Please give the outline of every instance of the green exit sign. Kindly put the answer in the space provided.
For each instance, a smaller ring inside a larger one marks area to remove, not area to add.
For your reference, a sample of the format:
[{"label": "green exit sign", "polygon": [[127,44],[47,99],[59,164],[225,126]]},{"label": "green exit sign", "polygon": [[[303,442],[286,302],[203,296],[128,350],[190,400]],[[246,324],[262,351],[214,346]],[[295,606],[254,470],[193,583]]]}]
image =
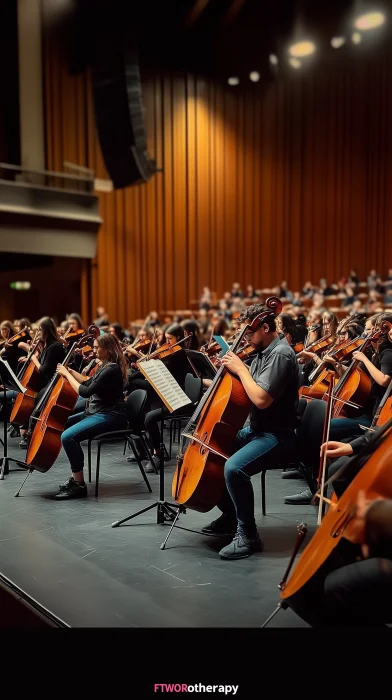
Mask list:
[{"label": "green exit sign", "polygon": [[16,281],[10,283],[10,287],[11,289],[20,291],[22,290],[26,291],[30,289],[31,287],[31,283],[27,281]]}]

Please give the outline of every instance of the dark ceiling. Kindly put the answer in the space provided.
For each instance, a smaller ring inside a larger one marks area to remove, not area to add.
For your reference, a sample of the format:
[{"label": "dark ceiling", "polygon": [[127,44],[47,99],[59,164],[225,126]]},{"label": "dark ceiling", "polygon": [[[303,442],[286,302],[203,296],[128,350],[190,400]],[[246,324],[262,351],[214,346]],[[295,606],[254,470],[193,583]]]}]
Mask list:
[{"label": "dark ceiling", "polygon": [[[121,35],[129,42],[136,38],[140,50],[142,67],[160,68],[169,67],[176,70],[195,72],[226,79],[230,75],[246,75],[253,69],[262,73],[269,70],[268,55],[276,52],[281,58],[287,51],[287,46],[294,38],[307,37],[314,39],[322,57],[334,53],[329,43],[332,36],[343,33],[349,36],[352,31],[354,14],[369,8],[387,10],[391,6],[392,0],[130,0],[72,0],[77,8],[73,23],[73,43],[72,65],[75,72],[87,63],[91,42],[101,33],[101,39],[110,32],[117,37]],[[349,43],[342,51],[352,50],[353,46]],[[381,41],[382,31],[376,40]]]}]

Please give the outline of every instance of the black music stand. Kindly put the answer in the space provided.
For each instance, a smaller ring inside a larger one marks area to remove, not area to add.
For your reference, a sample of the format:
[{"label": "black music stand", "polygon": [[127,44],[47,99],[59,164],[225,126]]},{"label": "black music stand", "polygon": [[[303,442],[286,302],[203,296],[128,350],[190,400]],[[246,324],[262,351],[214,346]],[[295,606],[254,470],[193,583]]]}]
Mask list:
[{"label": "black music stand", "polygon": [[208,379],[212,379],[215,377],[217,370],[207,355],[199,351],[193,350],[185,350],[188,360],[197,375],[200,377]]},{"label": "black music stand", "polygon": [[[171,374],[162,361],[153,359],[138,363],[139,368],[147,380],[154,388],[161,401],[162,409],[165,405],[171,413],[183,407],[192,403]],[[111,526],[115,528],[132,519],[155,508],[157,509],[157,524],[165,524],[166,520],[172,521],[172,526],[170,530],[169,535],[178,519],[180,514],[185,512],[185,507],[178,504],[174,504],[170,503],[165,500],[164,477],[164,466],[165,448],[163,436],[164,426],[164,417],[162,412],[160,425],[159,476],[159,500],[129,516],[118,521],[113,522]],[[164,550],[168,536],[165,540],[159,547]]]},{"label": "black music stand", "polygon": [[[7,390],[25,393],[27,389],[21,384],[8,363],[0,357],[0,383],[3,387],[3,405],[5,408],[8,403],[6,394]],[[0,480],[3,480],[5,475],[9,474],[9,462],[11,461],[25,468],[27,466],[23,461],[8,456],[8,418],[6,415],[3,425],[3,438],[2,440],[4,453],[0,460],[1,465],[0,470]]]}]

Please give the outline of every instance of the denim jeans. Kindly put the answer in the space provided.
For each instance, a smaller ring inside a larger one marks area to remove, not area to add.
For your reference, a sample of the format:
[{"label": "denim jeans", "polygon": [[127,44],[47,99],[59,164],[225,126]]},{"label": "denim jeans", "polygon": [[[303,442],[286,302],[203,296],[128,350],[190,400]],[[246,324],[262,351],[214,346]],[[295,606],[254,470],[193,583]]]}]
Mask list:
[{"label": "denim jeans", "polygon": [[360,416],[355,418],[333,418],[331,421],[329,439],[340,442],[363,435],[365,431],[358,426],[362,425],[368,427],[371,425],[371,420],[365,413]]},{"label": "denim jeans", "polygon": [[227,490],[224,494],[218,506],[226,515],[237,519],[239,529],[245,534],[251,536],[256,533],[256,526],[254,514],[254,493],[250,478],[265,469],[279,468],[281,464],[287,464],[295,452],[296,435],[290,431],[278,433],[255,433],[249,426],[238,432],[235,442],[234,453],[226,462],[224,472]]},{"label": "denim jeans", "polygon": [[99,413],[85,416],[84,412],[70,416],[68,420],[66,429],[62,434],[62,444],[70,463],[73,474],[82,471],[84,467],[84,453],[79,443],[90,438],[106,432],[126,429],[127,425],[127,420],[126,415],[105,413]]}]

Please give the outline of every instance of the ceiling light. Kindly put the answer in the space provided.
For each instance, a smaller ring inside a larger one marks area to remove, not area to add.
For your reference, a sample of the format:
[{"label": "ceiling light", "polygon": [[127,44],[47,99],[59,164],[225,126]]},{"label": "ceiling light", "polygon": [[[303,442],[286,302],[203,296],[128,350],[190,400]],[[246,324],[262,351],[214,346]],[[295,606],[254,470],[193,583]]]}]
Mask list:
[{"label": "ceiling light", "polygon": [[293,57],[289,59],[289,63],[293,68],[298,69],[300,68],[302,64],[301,63],[298,59]]},{"label": "ceiling light", "polygon": [[345,39],[344,37],[340,37],[336,36],[338,37],[333,37],[331,40],[331,46],[336,49],[337,49],[344,45],[346,40]]},{"label": "ceiling light", "polygon": [[385,15],[381,12],[369,12],[358,17],[355,21],[355,28],[362,30],[370,30],[378,27],[382,25],[385,21]]},{"label": "ceiling light", "polygon": [[235,86],[239,84],[239,82],[240,82],[238,77],[229,77],[228,80],[228,84],[231,86]]},{"label": "ceiling light", "polygon": [[249,77],[252,82],[258,82],[260,79],[260,73],[256,71],[252,71],[251,73],[250,71]]},{"label": "ceiling light", "polygon": [[314,53],[316,49],[315,44],[310,41],[302,41],[294,44],[290,46],[289,51],[290,55],[294,57],[302,57],[310,55]]},{"label": "ceiling light", "polygon": [[270,64],[275,66],[278,65],[278,57],[274,54],[270,54],[269,56],[269,60]]},{"label": "ceiling light", "polygon": [[358,44],[361,43],[362,39],[362,37],[360,33],[358,32],[354,32],[351,37],[352,41],[354,44]]}]

